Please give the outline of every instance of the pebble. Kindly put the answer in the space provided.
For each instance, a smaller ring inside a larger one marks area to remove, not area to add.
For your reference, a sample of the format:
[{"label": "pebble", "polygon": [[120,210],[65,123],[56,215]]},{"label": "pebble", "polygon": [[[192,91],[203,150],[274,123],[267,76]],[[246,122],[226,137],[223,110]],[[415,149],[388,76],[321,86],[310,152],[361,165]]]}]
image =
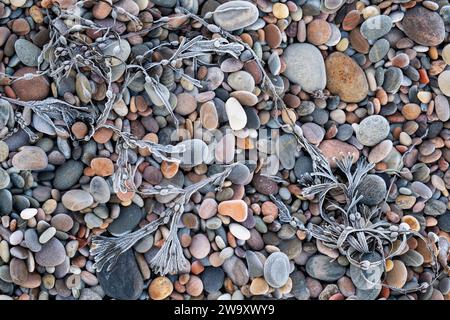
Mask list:
[{"label": "pebble", "polygon": [[324,255],[314,255],[308,259],[306,266],[306,272],[312,277],[319,280],[323,281],[332,282],[337,280],[343,276],[346,272],[346,268],[338,264],[338,262]]},{"label": "pebble", "polygon": [[0,141],[0,162],[2,162],[9,158],[9,147],[4,141]]},{"label": "pebble", "polygon": [[91,161],[90,165],[95,175],[103,177],[110,176],[114,173],[114,165],[112,161],[108,158],[95,158]]},{"label": "pebble", "polygon": [[56,169],[54,178],[53,183],[54,188],[61,190],[67,190],[77,184],[83,173],[84,166],[82,162],[77,161],[73,160],[68,160]]},{"label": "pebble", "polygon": [[339,52],[335,52],[328,56],[325,62],[327,77],[327,87],[331,93],[338,95],[344,102],[359,102],[367,96],[368,90],[368,84],[363,70],[359,67],[355,61],[344,54]]},{"label": "pebble", "polygon": [[110,199],[111,195],[109,186],[105,179],[99,176],[94,176],[96,177],[93,177],[90,183],[89,193],[91,194],[94,199],[95,202],[102,203],[107,203]]},{"label": "pebble", "polygon": [[154,279],[153,279],[149,286],[148,291],[151,299],[154,300],[163,300],[167,298],[173,291],[173,285],[169,278],[162,276],[160,276]]},{"label": "pebble", "polygon": [[361,25],[360,32],[366,39],[371,40],[375,40],[380,38],[387,34],[391,30],[393,23],[391,17],[384,15],[379,15],[370,17],[364,21]]},{"label": "pebble", "polygon": [[330,25],[327,21],[319,19],[316,19],[312,21],[307,25],[307,41],[315,45],[321,45],[328,41],[330,39],[332,32]]},{"label": "pebble", "polygon": [[375,146],[386,138],[389,134],[390,129],[388,121],[383,117],[378,115],[374,115],[368,117],[361,121],[359,125],[354,125],[355,130],[357,139],[360,143],[366,146]]},{"label": "pebble", "polygon": [[197,107],[197,103],[195,97],[187,93],[182,93],[178,95],[177,96],[177,105],[175,109],[176,112],[183,116],[188,115],[194,111]]},{"label": "pebble", "polygon": [[255,295],[262,295],[266,294],[269,290],[269,286],[267,282],[264,279],[260,278],[257,278],[253,279],[249,289],[252,294]]},{"label": "pebble", "polygon": [[280,288],[286,284],[289,278],[290,268],[289,258],[284,253],[280,252],[275,252],[270,254],[264,264],[264,278],[271,287],[276,288]]},{"label": "pebble", "polygon": [[217,208],[219,214],[230,217],[234,220],[238,222],[242,222],[246,220],[248,215],[248,207],[246,203],[242,200],[230,200],[226,201],[220,202]]},{"label": "pebble", "polygon": [[16,153],[12,159],[12,163],[14,167],[20,170],[41,170],[46,168],[48,164],[48,158],[45,152],[41,148],[32,146],[24,146],[20,152]]},{"label": "pebble", "polygon": [[115,265],[111,271],[107,271],[105,267],[99,272],[97,274],[98,279],[102,289],[107,296],[121,300],[137,300],[142,293],[143,287],[143,280],[134,256],[133,251],[129,250],[119,256]]},{"label": "pebble", "polygon": [[68,191],[63,195],[61,200],[63,205],[68,209],[72,211],[80,211],[89,207],[93,204],[94,200],[92,196],[87,192],[83,190],[72,190]]},{"label": "pebble", "polygon": [[190,244],[189,251],[191,252],[192,256],[198,259],[202,259],[206,257],[209,253],[211,249],[210,244],[207,237],[203,234],[196,234],[192,239],[191,246]]},{"label": "pebble", "polygon": [[374,44],[370,50],[369,53],[369,60],[372,62],[377,62],[381,60],[385,57],[388,52],[390,48],[390,46],[389,42],[385,39],[378,39]]},{"label": "pebble", "polygon": [[401,23],[403,30],[408,37],[420,45],[429,46],[436,46],[444,41],[445,31],[444,22],[438,13],[427,9],[421,6],[415,6],[414,8],[407,10]]},{"label": "pebble", "polygon": [[327,79],[325,65],[323,57],[319,50],[313,45],[306,43],[296,43],[288,46],[284,51],[283,56],[287,67],[286,68],[283,74],[292,82],[300,85],[303,90],[309,93],[312,93],[318,90],[322,90],[326,87]]},{"label": "pebble", "polygon": [[[350,276],[353,283],[355,287],[361,290],[369,290],[375,288],[379,283],[379,281],[384,271],[383,265],[372,265],[368,270],[364,270],[359,267],[350,264]],[[361,259],[366,260],[370,262],[375,262],[380,260],[380,256],[377,252],[362,255]]]},{"label": "pebble", "polygon": [[[43,76],[36,76],[29,80],[22,79],[14,81],[11,86],[18,98],[24,101],[42,100],[47,97],[50,89],[50,85],[47,79]],[[17,70],[13,75],[15,77],[20,77],[28,73],[33,74],[37,72],[36,68],[30,67],[24,67]]]},{"label": "pebble", "polygon": [[33,67],[38,66],[38,58],[41,53],[41,49],[31,42],[25,39],[19,39],[14,43],[15,51],[16,53],[21,62],[25,65],[29,67]]},{"label": "pebble", "polygon": [[390,67],[385,71],[384,76],[383,88],[386,92],[391,93],[396,93],[399,89],[403,81],[403,75],[402,70],[396,67]]},{"label": "pebble", "polygon": [[233,31],[252,25],[258,18],[259,13],[257,7],[253,4],[249,2],[245,1],[241,1],[237,1],[229,2],[222,4],[216,8],[216,12],[213,16],[214,22],[224,30],[229,31]]},{"label": "pebble", "polygon": [[450,71],[447,70],[443,72],[438,76],[438,82],[439,88],[445,96],[449,97],[450,95],[450,83],[449,85],[450,77]]},{"label": "pebble", "polygon": [[4,169],[0,168],[0,189],[4,189],[7,188],[10,183],[10,177],[9,175]]},{"label": "pebble", "polygon": [[369,154],[368,159],[368,161],[374,163],[378,163],[385,159],[391,151],[393,147],[393,145],[392,141],[388,140],[384,140],[381,142],[373,147]]},{"label": "pebble", "polygon": [[143,217],[143,213],[141,208],[140,208],[135,204],[131,204],[130,206],[120,207],[120,212],[119,217],[112,222],[108,227],[108,231],[114,236],[118,237],[128,233],[132,231],[139,223]]},{"label": "pebble", "polygon": [[248,283],[249,279],[249,274],[248,270],[242,260],[235,256],[232,256],[224,262],[222,266],[223,270],[233,283],[238,286],[242,286]]},{"label": "pebble", "polygon": [[385,198],[387,190],[385,181],[380,176],[373,174],[369,174],[361,181],[357,188],[358,194],[364,197],[361,199],[361,203],[371,206],[377,205],[381,203]]},{"label": "pebble", "polygon": [[72,218],[68,215],[63,213],[59,213],[59,214],[54,215],[51,220],[51,225],[57,229],[57,230],[65,232],[69,232],[72,228],[74,226],[74,222]]},{"label": "pebble", "polygon": [[204,271],[201,275],[201,277],[203,284],[204,290],[209,293],[214,293],[219,292],[223,285],[225,276],[224,272],[221,268],[211,267],[206,267]]},{"label": "pebble", "polygon": [[348,155],[352,155],[354,164],[359,158],[359,153],[357,149],[353,146],[349,144],[338,140],[333,139],[331,140],[325,140],[320,143],[319,148],[322,153],[328,161],[332,168],[336,168],[336,159],[341,159]]},{"label": "pebble", "polygon": [[231,129],[236,130],[240,130],[244,128],[247,123],[247,116],[242,106],[236,98],[231,97],[227,101],[225,105],[225,110],[227,114],[228,120],[230,124]]},{"label": "pebble", "polygon": [[405,265],[402,261],[398,260],[394,260],[393,263],[393,269],[387,273],[386,278],[386,282],[391,286],[398,289],[403,288],[407,280],[407,270]]},{"label": "pebble", "polygon": [[435,109],[438,119],[444,122],[450,119],[450,105],[447,98],[445,96],[441,95],[437,95],[434,99],[435,105]]},{"label": "pebble", "polygon": [[230,231],[232,235],[238,239],[243,240],[249,240],[251,236],[250,231],[243,226],[239,224],[235,223],[230,223],[229,228]]},{"label": "pebble", "polygon": [[255,82],[251,74],[245,71],[238,71],[233,73],[229,74],[227,81],[227,82],[234,90],[241,91],[246,91],[251,92],[254,90],[255,86]]},{"label": "pebble", "polygon": [[22,210],[20,214],[20,217],[25,220],[28,220],[34,217],[38,212],[38,210],[34,208],[29,208]]},{"label": "pebble", "polygon": [[64,247],[58,239],[52,238],[44,244],[42,244],[41,250],[35,253],[35,259],[37,263],[41,266],[46,267],[54,267],[59,265],[64,262],[66,256],[66,252]]}]

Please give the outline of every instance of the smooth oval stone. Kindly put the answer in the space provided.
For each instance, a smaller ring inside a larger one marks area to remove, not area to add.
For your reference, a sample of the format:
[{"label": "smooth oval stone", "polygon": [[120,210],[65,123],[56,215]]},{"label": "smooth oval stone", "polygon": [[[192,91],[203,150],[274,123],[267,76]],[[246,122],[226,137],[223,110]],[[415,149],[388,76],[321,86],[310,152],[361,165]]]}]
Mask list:
[{"label": "smooth oval stone", "polygon": [[440,120],[444,122],[450,119],[450,105],[448,100],[445,96],[441,95],[437,95],[434,100],[435,102],[435,110],[437,115],[439,119]]},{"label": "smooth oval stone", "polygon": [[376,115],[372,115],[364,119],[356,128],[356,136],[358,141],[362,144],[366,146],[373,146],[379,143],[385,139],[389,134],[390,130],[389,123],[383,116]]},{"label": "smooth oval stone", "polygon": [[400,258],[404,263],[406,266],[411,267],[419,267],[423,264],[424,260],[424,258],[421,254],[414,250],[407,250],[409,251],[402,255],[401,254]]},{"label": "smooth oval stone", "polygon": [[251,239],[250,238],[251,235],[249,230],[243,226],[239,224],[235,223],[230,223],[229,228],[230,231],[232,235],[238,239],[246,241],[245,240]]},{"label": "smooth oval stone", "polygon": [[229,75],[227,79],[227,82],[234,90],[239,91],[246,91],[251,92],[253,91],[255,87],[255,83],[254,79],[251,75],[251,74],[245,71],[239,71],[229,74]]},{"label": "smooth oval stone", "polygon": [[4,189],[9,185],[10,181],[10,177],[9,175],[4,169],[0,168],[0,189]]},{"label": "smooth oval stone", "polygon": [[[359,289],[366,290],[372,289],[380,284],[380,279],[384,272],[384,268],[383,264],[373,266],[373,265],[366,270],[364,270],[352,264],[350,266],[350,276],[354,285]],[[371,262],[375,262],[380,260],[381,256],[376,252],[371,253],[366,253],[361,256],[361,261],[366,260]]]},{"label": "smooth oval stone", "polygon": [[440,15],[436,11],[432,11],[420,6],[415,6],[414,8],[407,10],[401,23],[404,33],[411,39],[417,43],[426,46],[436,46],[443,42],[445,37],[445,27],[444,22]]},{"label": "smooth oval stone", "polygon": [[307,260],[306,267],[306,272],[312,277],[319,280],[323,281],[332,282],[337,280],[343,276],[346,272],[346,268],[342,266],[336,261],[327,256],[323,255],[314,255]]},{"label": "smooth oval stone", "polygon": [[109,56],[106,58],[112,66],[116,66],[121,64],[127,60],[131,53],[131,47],[128,41],[124,39],[119,40],[112,40],[107,42],[105,46],[102,50],[105,56]]},{"label": "smooth oval stone", "polygon": [[214,13],[213,17],[215,23],[223,29],[227,31],[234,31],[252,25],[258,19],[259,13],[258,8],[253,4],[249,2],[245,1],[234,1],[230,2],[227,2],[217,7]]},{"label": "smooth oval stone", "polygon": [[293,151],[296,147],[297,146],[297,142],[295,136],[291,134],[285,134],[280,137],[278,141],[277,155],[278,155],[280,162],[285,169],[293,169],[295,165],[295,155]]},{"label": "smooth oval stone", "polygon": [[196,234],[192,239],[191,245],[189,247],[189,251],[191,252],[192,256],[196,258],[197,259],[202,259],[206,257],[209,253],[211,249],[210,243],[207,237],[203,234]]},{"label": "smooth oval stone", "polygon": [[280,252],[271,253],[264,263],[264,277],[267,282],[271,287],[276,288],[280,288],[285,285],[289,278],[289,274],[290,268],[289,258],[284,253]]},{"label": "smooth oval stone", "polygon": [[24,238],[25,242],[27,247],[33,252],[39,252],[42,248],[42,244],[40,244],[38,238],[39,238],[37,233],[35,229],[28,229],[25,231]]},{"label": "smooth oval stone", "polygon": [[94,203],[94,198],[87,192],[83,190],[68,190],[62,197],[61,199],[63,206],[72,211],[80,211],[89,207]]},{"label": "smooth oval stone", "polygon": [[385,39],[378,39],[374,44],[370,50],[369,53],[369,60],[374,63],[379,61],[383,59],[389,51],[390,47],[389,41]]},{"label": "smooth oval stone", "polygon": [[440,229],[446,232],[450,232],[450,213],[447,213],[439,217],[438,221],[438,225]]},{"label": "smooth oval stone", "polygon": [[226,260],[222,266],[222,267],[224,271],[234,284],[238,286],[242,286],[246,284],[249,280],[249,275],[248,270],[242,260],[235,256],[232,256],[232,257]]},{"label": "smooth oval stone", "polygon": [[84,166],[82,162],[76,161],[71,159],[66,162],[57,168],[55,172],[55,176],[53,181],[53,185],[55,189],[61,190],[65,190],[69,189],[76,184],[77,184],[83,173]]},{"label": "smooth oval stone", "polygon": [[12,159],[12,163],[14,167],[20,170],[41,170],[46,168],[48,164],[48,159],[46,154],[41,148],[32,146],[25,146],[20,152],[16,153]]},{"label": "smooth oval stone", "polygon": [[297,178],[300,179],[304,174],[313,172],[313,168],[312,159],[308,156],[300,156],[296,161],[294,168],[294,173]]},{"label": "smooth oval stone", "polygon": [[385,181],[379,176],[374,174],[370,174],[365,177],[357,187],[358,195],[363,197],[360,202],[369,206],[373,206],[378,204],[382,202],[385,198],[387,189]]},{"label": "smooth oval stone", "polygon": [[202,124],[204,128],[210,130],[215,129],[217,128],[219,124],[219,120],[217,111],[213,102],[210,101],[203,104],[200,109],[200,117]]},{"label": "smooth oval stone", "polygon": [[249,169],[246,165],[239,163],[235,166],[234,166],[230,174],[227,178],[230,181],[234,184],[238,184],[239,185],[244,184],[248,180],[250,176],[250,171]]},{"label": "smooth oval stone", "polygon": [[315,91],[322,90],[325,88],[327,81],[327,77],[323,57],[319,50],[313,45],[306,43],[296,43],[288,46],[284,51],[283,56],[286,64],[286,68],[283,74],[292,82],[300,85],[303,90],[309,93],[314,93]]},{"label": "smooth oval stone", "polygon": [[179,146],[185,146],[186,151],[182,153],[173,154],[173,157],[180,160],[182,164],[189,165],[198,165],[206,161],[209,153],[208,151],[208,147],[205,142],[199,139],[193,139],[187,140],[181,142],[176,145]]},{"label": "smooth oval stone", "polygon": [[396,93],[399,89],[403,81],[403,75],[402,70],[396,67],[390,67],[385,71],[384,76],[384,80],[383,85],[382,85],[386,92],[391,93]]},{"label": "smooth oval stone", "polygon": [[350,154],[353,158],[353,164],[359,159],[359,152],[357,148],[352,145],[348,143],[333,139],[334,140],[325,140],[320,143],[319,148],[324,156],[326,157],[332,168],[336,168],[336,160],[341,159],[346,156]]},{"label": "smooth oval stone", "polygon": [[424,209],[424,213],[427,215],[434,216],[438,216],[443,215],[446,211],[446,204],[443,202],[435,199],[431,199],[426,202]]},{"label": "smooth oval stone", "polygon": [[38,264],[44,267],[54,267],[63,263],[66,257],[66,252],[64,247],[60,241],[55,238],[49,239],[49,241],[42,245],[41,251],[35,253],[35,259]]},{"label": "smooth oval stone", "polygon": [[360,32],[366,39],[371,40],[375,40],[387,34],[391,30],[393,23],[392,18],[386,15],[380,15],[374,16],[369,18],[363,22],[360,28]]},{"label": "smooth oval stone", "polygon": [[329,55],[325,61],[327,76],[327,87],[331,93],[338,95],[344,102],[360,102],[366,97],[369,89],[365,74],[355,61],[343,53],[336,52]]},{"label": "smooth oval stone", "polygon": [[224,280],[225,276],[224,271],[220,268],[212,267],[206,267],[202,274],[201,273],[201,277],[205,291],[209,293],[214,293],[219,291],[222,287],[224,283]]},{"label": "smooth oval stone", "polygon": [[124,207],[120,206],[120,213],[118,218],[116,219],[109,225],[107,230],[114,236],[118,237],[126,234],[130,232],[135,228],[136,228],[140,221],[143,217],[143,210],[135,204],[131,204],[130,206]]},{"label": "smooth oval stone", "polygon": [[132,250],[128,250],[119,256],[112,270],[108,271],[107,268],[103,268],[97,275],[101,287],[105,293],[107,295],[113,298],[123,300],[136,300],[142,294],[143,288],[143,279]]},{"label": "smooth oval stone", "polygon": [[93,197],[95,201],[95,202],[102,203],[107,203],[110,199],[110,191],[109,186],[105,179],[99,176],[95,176],[91,181],[90,184],[90,188],[89,192]]},{"label": "smooth oval stone", "polygon": [[38,64],[38,58],[41,53],[41,49],[31,42],[25,39],[19,39],[15,41],[14,45],[15,51],[20,61],[25,65],[31,67],[37,66]]},{"label": "smooth oval stone", "polygon": [[236,140],[234,135],[230,133],[223,136],[219,141],[216,146],[215,151],[215,157],[217,162],[220,163],[225,163],[227,164],[232,162],[234,158],[235,150],[235,146]]},{"label": "smooth oval stone", "polygon": [[258,257],[258,255],[254,252],[249,250],[247,251],[246,252],[246,259],[248,267],[249,272],[249,276],[252,278],[260,277],[263,276],[264,268],[264,266],[262,262]]},{"label": "smooth oval stone", "polygon": [[393,145],[392,141],[388,140],[384,140],[374,147],[370,152],[368,158],[369,162],[373,163],[377,163],[381,161],[387,157],[387,156],[391,151],[393,147]]},{"label": "smooth oval stone", "polygon": [[445,96],[449,97],[450,95],[450,71],[447,70],[443,72],[438,76],[438,82],[439,88]]},{"label": "smooth oval stone", "polygon": [[233,130],[240,130],[244,128],[246,126],[247,122],[247,117],[245,111],[242,106],[236,98],[230,97],[227,101],[225,105],[225,108],[228,119],[230,126]]}]

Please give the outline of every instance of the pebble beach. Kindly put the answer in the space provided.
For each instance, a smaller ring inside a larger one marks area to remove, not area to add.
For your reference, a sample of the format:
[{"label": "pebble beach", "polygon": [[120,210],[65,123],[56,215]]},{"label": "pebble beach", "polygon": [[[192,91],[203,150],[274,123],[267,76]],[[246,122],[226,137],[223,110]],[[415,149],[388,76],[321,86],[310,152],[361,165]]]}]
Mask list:
[{"label": "pebble beach", "polygon": [[235,0],[0,0],[0,300],[450,300],[450,4],[448,0]]}]

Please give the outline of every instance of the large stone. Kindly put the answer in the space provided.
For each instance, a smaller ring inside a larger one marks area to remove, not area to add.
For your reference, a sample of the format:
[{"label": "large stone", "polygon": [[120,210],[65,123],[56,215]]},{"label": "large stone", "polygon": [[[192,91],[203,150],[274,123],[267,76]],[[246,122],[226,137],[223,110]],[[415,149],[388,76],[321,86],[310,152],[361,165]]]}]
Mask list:
[{"label": "large stone", "polygon": [[347,156],[348,155],[352,155],[354,164],[359,158],[359,152],[357,148],[347,143],[338,140],[332,139],[334,140],[323,140],[319,146],[320,150],[330,164],[331,167],[334,168],[336,167],[336,160]]},{"label": "large stone", "polygon": [[240,29],[251,25],[258,19],[259,13],[258,9],[253,3],[245,1],[230,1],[232,2],[227,2],[217,7],[213,16],[214,18],[214,22],[223,29],[227,31],[232,31]]},{"label": "large stone", "polygon": [[107,271],[105,266],[97,275],[100,284],[106,295],[116,299],[125,300],[136,300],[141,294],[143,290],[143,280],[137,264],[132,250],[129,250],[119,256],[116,263],[111,271]]},{"label": "large stone", "polygon": [[314,93],[315,91],[322,90],[325,88],[327,81],[327,77],[323,57],[319,50],[313,45],[306,43],[296,43],[288,46],[284,51],[283,56],[286,64],[286,68],[283,74],[292,82],[300,85],[303,90],[309,93]]},{"label": "large stone", "polygon": [[340,265],[339,265],[337,261],[332,259],[327,256],[318,254],[309,258],[306,264],[306,272],[312,277],[319,280],[323,281],[332,282],[337,280],[343,276],[346,272],[346,268]]},{"label": "large stone", "polygon": [[131,232],[135,228],[136,228],[140,221],[143,217],[143,210],[135,204],[131,204],[130,206],[120,208],[120,212],[119,217],[112,222],[108,227],[108,231],[114,236],[118,237]]},{"label": "large stone", "polygon": [[411,39],[417,43],[426,46],[436,46],[443,42],[445,37],[445,27],[444,22],[438,12],[429,10],[421,6],[418,5],[413,8],[406,11],[405,15],[401,23],[404,33]]},{"label": "large stone", "polygon": [[327,76],[327,87],[331,93],[338,95],[344,102],[360,102],[367,96],[368,90],[368,85],[366,77],[363,71],[353,59],[344,54],[339,52],[336,52],[329,55],[325,61]]}]

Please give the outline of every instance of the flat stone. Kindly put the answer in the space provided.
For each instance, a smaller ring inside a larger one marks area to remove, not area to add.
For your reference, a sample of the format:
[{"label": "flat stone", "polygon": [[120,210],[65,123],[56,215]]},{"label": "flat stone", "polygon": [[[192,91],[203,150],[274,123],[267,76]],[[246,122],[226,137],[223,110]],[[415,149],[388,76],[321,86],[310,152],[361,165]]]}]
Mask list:
[{"label": "flat stone", "polygon": [[314,255],[308,259],[306,266],[306,271],[310,276],[314,278],[322,281],[333,282],[337,280],[343,276],[346,272],[346,268],[338,264],[338,262],[324,255]]},{"label": "flat stone", "polygon": [[219,204],[218,207],[218,212],[219,214],[232,217],[235,221],[239,222],[243,222],[247,219],[248,209],[247,203],[242,200],[227,200],[229,201],[224,201]]},{"label": "flat stone", "polygon": [[380,162],[386,158],[387,156],[391,151],[393,147],[393,145],[392,141],[388,140],[384,140],[374,147],[372,149],[369,154],[368,158],[369,162],[373,163],[377,163]]},{"label": "flat stone", "polygon": [[[131,47],[128,41],[124,39],[119,40],[111,40],[107,41],[105,46],[102,50],[105,56],[108,56],[107,60],[108,60],[111,66],[116,66],[121,64],[129,58],[131,51]],[[125,0],[126,1],[132,2],[134,1]]]},{"label": "flat stone", "polygon": [[434,216],[438,216],[443,215],[446,211],[446,204],[443,202],[438,200],[432,199],[431,199],[427,201],[424,208],[424,213],[427,215]]},{"label": "flat stone", "polygon": [[415,6],[414,8],[407,10],[401,23],[404,33],[411,39],[420,45],[429,46],[436,46],[443,42],[445,37],[445,27],[444,22],[438,12],[429,10],[421,6]]},{"label": "flat stone", "polygon": [[62,197],[62,204],[68,209],[72,211],[80,211],[89,207],[93,204],[94,200],[92,196],[87,192],[83,190],[68,190]]},{"label": "flat stone", "polygon": [[393,262],[394,264],[393,269],[387,273],[386,278],[386,282],[391,286],[398,289],[402,288],[405,284],[407,280],[407,269],[402,261],[398,260],[394,260]]},{"label": "flat stone", "polygon": [[336,52],[329,55],[325,61],[327,76],[327,88],[334,94],[338,95],[344,102],[359,102],[367,96],[368,90],[368,83],[365,74],[355,61],[343,53]]},{"label": "flat stone", "polygon": [[300,85],[303,90],[309,93],[314,93],[315,91],[322,90],[325,88],[327,82],[327,78],[323,56],[315,46],[307,43],[296,43],[290,45],[284,50],[283,55],[286,64],[286,68],[283,74],[292,82]]},{"label": "flat stone", "polygon": [[192,239],[191,246],[190,244],[189,251],[191,252],[192,256],[198,259],[202,259],[206,257],[209,253],[211,249],[210,243],[207,237],[203,234],[196,234]]},{"label": "flat stone", "polygon": [[229,75],[227,79],[227,82],[234,90],[239,91],[244,91],[251,92],[253,91],[255,87],[255,83],[254,79],[251,75],[251,74],[245,71],[239,71],[229,74]]},{"label": "flat stone", "polygon": [[438,219],[438,227],[442,230],[446,232],[450,232],[450,213],[448,213],[441,215]]},{"label": "flat stone", "polygon": [[225,108],[228,119],[230,126],[233,130],[240,130],[244,128],[246,126],[247,122],[247,117],[245,112],[242,106],[236,98],[230,97],[227,101],[225,105]]},{"label": "flat stone", "polygon": [[34,67],[38,65],[38,58],[41,53],[41,49],[31,42],[25,39],[19,39],[14,43],[15,51],[20,61],[25,65],[30,67]]},{"label": "flat stone", "polygon": [[44,267],[54,267],[64,262],[66,256],[66,252],[64,247],[60,241],[55,238],[49,239],[49,241],[42,245],[41,251],[35,253],[35,259],[38,264]]},{"label": "flat stone", "polygon": [[61,190],[67,190],[77,184],[83,173],[84,166],[82,162],[77,161],[70,159],[56,169],[54,178],[53,183],[54,188]]},{"label": "flat stone", "polygon": [[197,107],[197,102],[194,96],[191,95],[187,93],[182,93],[178,95],[177,96],[177,105],[175,109],[175,111],[181,115],[185,116],[188,115],[194,111]]},{"label": "flat stone", "polygon": [[390,67],[385,71],[384,76],[384,78],[383,87],[386,92],[391,93],[396,93],[399,89],[403,81],[403,75],[402,70],[396,67]]},{"label": "flat stone", "polygon": [[128,250],[119,256],[116,263],[111,271],[107,271],[104,267],[101,272],[97,273],[97,276],[101,286],[106,295],[116,299],[125,300],[136,300],[142,294],[143,288],[143,280],[134,256],[132,250]]},{"label": "flat stone", "polygon": [[253,4],[249,2],[245,1],[235,1],[222,4],[216,8],[215,13],[213,17],[215,23],[223,29],[227,31],[233,31],[249,26],[255,22],[258,18],[259,14],[258,8]]},{"label": "flat stone", "polygon": [[383,59],[389,51],[390,47],[388,40],[384,39],[378,39],[374,44],[370,50],[369,53],[369,60],[374,63],[379,61]]},{"label": "flat stone", "polygon": [[360,202],[369,206],[379,205],[385,198],[387,190],[385,181],[379,176],[374,174],[370,174],[365,177],[357,187],[358,195],[363,197]]},{"label": "flat stone", "polygon": [[234,158],[235,150],[236,139],[234,135],[232,134],[226,134],[219,140],[214,151],[215,156],[217,163],[224,163],[228,164],[232,162]]},{"label": "flat stone", "polygon": [[12,159],[12,163],[14,167],[20,170],[41,170],[46,168],[48,164],[48,159],[46,154],[41,148],[32,146],[24,146],[20,152],[16,153]]},{"label": "flat stone", "polygon": [[132,231],[136,228],[143,217],[143,213],[142,209],[135,204],[130,204],[132,205],[126,207],[120,206],[120,212],[119,217],[110,224],[107,229],[112,235],[118,237],[126,234]]},{"label": "flat stone", "polygon": [[95,202],[102,203],[107,203],[110,199],[111,194],[110,193],[110,189],[108,184],[104,178],[98,176],[94,176],[96,177],[93,177],[90,183],[90,187],[89,191],[90,193],[93,197]]},{"label": "flat stone", "polygon": [[[374,288],[380,284],[380,279],[383,274],[384,270],[384,265],[373,265],[366,270],[364,270],[352,264],[350,266],[350,276],[354,285],[359,289],[364,290],[369,290]],[[380,260],[381,256],[376,252],[365,254],[361,257],[361,260],[366,260],[370,262],[375,262]]]},{"label": "flat stone", "polygon": [[391,17],[386,15],[378,15],[369,18],[363,22],[360,29],[361,33],[366,39],[371,40],[375,40],[387,34],[391,30],[393,23]]},{"label": "flat stone", "polygon": [[233,283],[234,284],[240,287],[241,286],[246,285],[249,280],[249,274],[247,269],[245,265],[242,260],[235,256],[232,256],[232,257],[228,259],[224,262],[222,266],[223,270]]},{"label": "flat stone", "polygon": [[[295,155],[293,151],[297,147],[297,142],[295,136],[291,134],[284,134],[279,138],[278,143],[277,155],[279,159],[282,166],[286,169],[293,169],[295,165]],[[311,139],[311,134],[310,137]]]},{"label": "flat stone", "polygon": [[353,164],[359,159],[359,151],[354,146],[344,142],[337,140],[333,139],[331,140],[325,140],[320,143],[319,148],[323,155],[326,157],[332,168],[336,168],[336,159],[341,159],[346,156],[350,154],[353,158]]},{"label": "flat stone", "polygon": [[450,105],[447,98],[445,96],[441,95],[437,95],[434,100],[435,102],[435,111],[440,121],[444,122],[450,119]]},{"label": "flat stone", "polygon": [[275,182],[267,177],[258,174],[253,177],[252,184],[259,193],[266,195],[274,194],[278,193],[279,188],[276,182]]},{"label": "flat stone", "polygon": [[[18,98],[24,101],[41,100],[45,99],[47,97],[50,90],[50,84],[47,79],[43,76],[32,77],[31,81],[23,79],[14,81],[11,86]],[[20,77],[28,73],[35,74],[37,70],[31,67],[24,67],[19,69],[14,73],[13,77]]]},{"label": "flat stone", "polygon": [[33,252],[38,252],[42,249],[42,245],[39,242],[37,233],[35,229],[28,229],[25,231],[24,238],[25,242],[27,247]]},{"label": "flat stone", "polygon": [[222,287],[224,283],[225,274],[222,268],[210,267],[206,267],[204,271],[201,275],[202,283],[203,281],[204,290],[209,293],[214,293],[219,291]]},{"label": "flat stone", "polygon": [[295,176],[299,179],[300,178],[306,173],[312,173],[313,171],[312,159],[308,156],[301,156],[297,158],[294,168],[294,172]]},{"label": "flat stone", "polygon": [[372,115],[362,120],[359,125],[356,126],[356,137],[360,143],[366,146],[373,146],[379,143],[385,139],[389,135],[390,129],[388,121],[384,117],[377,115]]}]

